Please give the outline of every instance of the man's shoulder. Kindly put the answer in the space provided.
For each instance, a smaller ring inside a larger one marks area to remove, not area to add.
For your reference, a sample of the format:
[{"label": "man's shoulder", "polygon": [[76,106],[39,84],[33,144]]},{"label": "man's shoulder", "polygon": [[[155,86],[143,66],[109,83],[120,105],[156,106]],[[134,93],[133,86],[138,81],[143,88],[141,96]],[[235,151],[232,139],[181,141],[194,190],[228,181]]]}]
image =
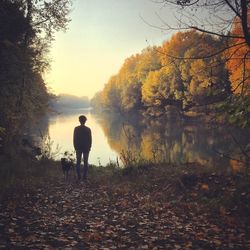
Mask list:
[{"label": "man's shoulder", "polygon": [[91,133],[91,129],[89,127],[85,126],[85,131],[89,133]]},{"label": "man's shoulder", "polygon": [[91,130],[89,127],[85,126],[87,130]]},{"label": "man's shoulder", "polygon": [[85,130],[86,132],[86,130],[90,131],[92,130],[88,127],[84,125],[85,126],[80,125],[78,126],[77,127],[76,125],[75,130]]}]

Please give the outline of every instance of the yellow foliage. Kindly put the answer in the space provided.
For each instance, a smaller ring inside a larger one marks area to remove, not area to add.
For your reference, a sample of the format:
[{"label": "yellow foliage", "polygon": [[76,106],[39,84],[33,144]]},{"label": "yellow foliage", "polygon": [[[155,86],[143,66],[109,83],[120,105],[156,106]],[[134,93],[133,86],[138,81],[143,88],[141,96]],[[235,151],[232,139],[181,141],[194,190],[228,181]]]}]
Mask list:
[{"label": "yellow foliage", "polygon": [[163,91],[163,87],[160,92],[159,89],[161,86],[166,88],[167,89],[169,85],[169,77],[171,70],[169,67],[163,67],[158,71],[154,71],[149,73],[142,87],[142,98],[143,102],[148,103],[152,103],[156,104],[155,102],[159,101],[159,98],[163,99],[164,95]]},{"label": "yellow foliage", "polygon": [[189,88],[191,94],[193,95],[197,95],[203,94],[203,93],[211,84],[209,74],[207,69],[207,65],[203,59],[198,59],[191,63],[190,74],[192,78]]}]

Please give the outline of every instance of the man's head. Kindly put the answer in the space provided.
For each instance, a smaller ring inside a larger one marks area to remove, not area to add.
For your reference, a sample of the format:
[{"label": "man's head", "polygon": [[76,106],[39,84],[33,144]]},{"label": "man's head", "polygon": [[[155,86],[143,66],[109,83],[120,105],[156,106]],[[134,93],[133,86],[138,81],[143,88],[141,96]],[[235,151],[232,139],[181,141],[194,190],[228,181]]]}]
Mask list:
[{"label": "man's head", "polygon": [[86,116],[82,115],[80,116],[79,117],[79,122],[83,125],[84,125],[87,119]]}]

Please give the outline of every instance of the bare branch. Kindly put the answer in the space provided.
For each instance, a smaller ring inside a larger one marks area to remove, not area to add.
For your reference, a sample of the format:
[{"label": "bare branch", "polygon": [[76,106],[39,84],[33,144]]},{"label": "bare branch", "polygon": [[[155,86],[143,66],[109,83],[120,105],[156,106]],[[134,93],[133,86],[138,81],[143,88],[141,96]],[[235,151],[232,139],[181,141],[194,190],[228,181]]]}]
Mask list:
[{"label": "bare branch", "polygon": [[245,54],[243,60],[243,77],[242,82],[241,95],[243,95],[244,91],[245,82],[246,78],[246,58],[250,51],[249,49]]},{"label": "bare branch", "polygon": [[190,60],[205,59],[213,57],[231,48],[236,47],[240,45],[246,44],[245,40],[244,42],[242,42],[228,46],[222,49],[217,51],[214,53],[207,55],[195,57],[178,57],[158,51],[160,53],[168,57],[175,59],[179,59],[181,60],[186,59]]},{"label": "bare branch", "polygon": [[236,10],[230,2],[231,1],[226,0],[225,1],[230,8],[235,14],[237,16],[240,18],[241,18],[241,17],[240,13]]},{"label": "bare branch", "polygon": [[244,36],[245,39],[249,47],[250,47],[250,37],[248,23],[248,12],[247,1],[245,0],[241,0],[241,12],[242,28]]},{"label": "bare branch", "polygon": [[226,35],[214,32],[199,28],[194,26],[190,26],[189,28],[199,31],[203,33],[205,33],[217,36],[226,38],[239,39],[244,39],[244,36],[238,36]]},{"label": "bare branch", "polygon": [[235,158],[232,157],[227,154],[221,152],[214,149],[213,150],[213,151],[222,157],[225,158],[232,160],[235,160],[236,161],[247,165],[248,163],[249,162],[245,161]]},{"label": "bare branch", "polygon": [[[243,82],[244,81],[240,81],[236,87],[231,91],[234,92],[240,87],[240,86]],[[250,76],[249,76],[245,78],[245,80],[250,79]]]},{"label": "bare branch", "polygon": [[235,143],[236,145],[237,143],[237,147],[238,145],[240,149],[242,154],[248,159],[250,159],[250,157],[239,142],[238,141],[231,131],[229,131],[229,133]]},{"label": "bare branch", "polygon": [[195,0],[194,2],[188,3],[189,2],[184,0],[178,2],[181,2],[179,3],[177,2],[179,1],[164,1],[175,5],[180,5],[184,7],[189,7],[194,5],[198,3],[200,0]]}]

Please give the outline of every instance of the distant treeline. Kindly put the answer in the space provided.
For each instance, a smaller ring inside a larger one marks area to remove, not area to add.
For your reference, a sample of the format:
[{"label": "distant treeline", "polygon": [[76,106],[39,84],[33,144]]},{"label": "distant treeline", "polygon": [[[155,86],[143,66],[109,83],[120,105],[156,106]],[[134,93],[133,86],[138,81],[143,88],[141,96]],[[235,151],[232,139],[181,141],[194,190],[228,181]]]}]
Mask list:
[{"label": "distant treeline", "polygon": [[73,95],[65,94],[61,94],[55,97],[50,101],[50,105],[52,109],[58,111],[67,109],[71,109],[86,108],[90,106],[89,100],[88,97],[84,96],[82,97],[78,97]]},{"label": "distant treeline", "polygon": [[[249,102],[250,90],[249,78],[250,74],[250,65],[249,60],[244,60],[244,53],[248,48],[231,44],[231,47],[224,52],[225,45],[230,44],[229,40],[215,38],[214,36],[195,31],[177,32],[169,41],[164,42],[162,46],[155,46],[146,48],[140,53],[127,58],[118,73],[110,78],[102,91],[98,92],[91,101],[93,107],[111,112],[128,113],[138,111],[142,111],[145,115],[159,116],[173,111],[180,114],[197,113],[201,113],[206,114],[212,111],[217,111],[219,115],[219,119],[226,119],[233,123],[236,123],[242,126],[248,126],[249,122],[250,100]],[[236,23],[232,32],[240,32]]]}]

